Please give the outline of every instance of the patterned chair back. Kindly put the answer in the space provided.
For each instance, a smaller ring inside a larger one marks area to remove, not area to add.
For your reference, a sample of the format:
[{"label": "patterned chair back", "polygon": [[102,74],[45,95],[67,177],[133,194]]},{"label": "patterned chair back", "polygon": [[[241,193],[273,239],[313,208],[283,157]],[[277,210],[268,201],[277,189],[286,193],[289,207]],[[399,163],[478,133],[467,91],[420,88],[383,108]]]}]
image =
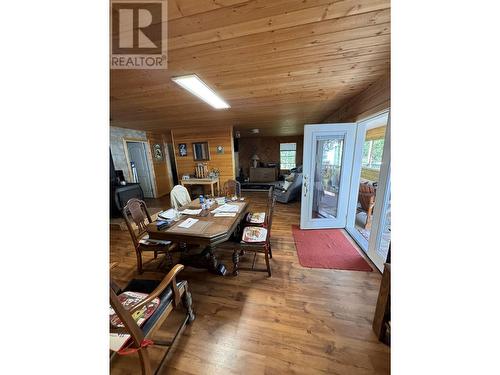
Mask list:
[{"label": "patterned chair back", "polygon": [[[145,202],[136,198],[131,198],[124,207],[122,211],[123,216],[126,222],[129,232],[136,247],[139,245],[139,241],[144,235],[147,231],[147,225],[152,222],[151,216],[147,210]],[[133,226],[134,223],[137,228],[137,233]]]}]

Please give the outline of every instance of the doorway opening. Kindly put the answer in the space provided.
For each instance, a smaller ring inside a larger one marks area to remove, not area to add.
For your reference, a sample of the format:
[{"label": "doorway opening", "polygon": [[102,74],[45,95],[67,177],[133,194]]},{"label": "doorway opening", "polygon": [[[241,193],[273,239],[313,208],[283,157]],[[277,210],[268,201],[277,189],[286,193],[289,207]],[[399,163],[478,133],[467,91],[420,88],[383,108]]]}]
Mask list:
[{"label": "doorway opening", "polygon": [[131,177],[131,181],[140,185],[145,198],[155,198],[155,193],[152,178],[152,173],[149,160],[147,142],[143,141],[128,140],[124,140],[128,165],[129,173]]},{"label": "doorway opening", "polygon": [[390,131],[389,110],[356,123],[344,123],[304,125],[304,165],[300,229],[344,228],[378,268],[382,271],[390,245],[391,216],[390,169]]}]

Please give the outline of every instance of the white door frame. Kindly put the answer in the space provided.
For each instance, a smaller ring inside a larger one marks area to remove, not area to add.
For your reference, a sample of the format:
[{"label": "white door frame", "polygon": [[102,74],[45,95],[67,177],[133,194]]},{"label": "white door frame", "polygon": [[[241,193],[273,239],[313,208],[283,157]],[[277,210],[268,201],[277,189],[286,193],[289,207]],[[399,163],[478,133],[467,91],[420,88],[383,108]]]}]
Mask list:
[{"label": "white door frame", "polygon": [[[346,225],[351,173],[356,132],[356,123],[332,123],[330,124],[308,124],[304,126],[303,168],[303,181],[301,205],[301,214],[300,225],[301,229],[340,228],[344,228]],[[322,136],[326,137],[340,135],[344,136],[344,140],[342,156],[341,172],[339,184],[339,192],[336,218],[311,218],[314,181],[314,177],[316,158],[316,149],[317,143],[315,139]]]},{"label": "white door frame", "polygon": [[347,221],[345,229],[349,234],[361,248],[363,251],[368,252],[368,241],[359,232],[355,227],[358,199],[359,185],[361,177],[362,163],[363,151],[366,134],[366,120],[358,121],[356,128],[356,142],[354,156],[351,179]]},{"label": "white door frame", "polygon": [[370,239],[368,249],[368,256],[382,273],[386,259],[381,257],[377,250],[380,246],[383,231],[382,227],[385,221],[385,215],[384,215],[390,196],[390,190],[391,176],[390,172],[391,162],[391,129],[390,112],[387,127],[386,133],[381,167],[380,171],[379,184],[377,188],[377,192],[373,217],[374,219],[372,224],[371,233],[376,235],[370,235]]},{"label": "white door frame", "polygon": [[[388,109],[363,119],[357,123],[356,146],[352,170],[351,187],[346,230],[355,241],[368,256],[381,272],[383,269],[383,265],[386,259],[382,259],[377,252],[378,247],[380,246],[382,233],[379,229],[383,223],[384,218],[381,214],[385,211],[390,194],[390,169],[391,161],[390,146],[391,142],[390,133],[390,109]],[[388,114],[388,121],[387,125],[382,159],[382,163],[379,174],[379,180],[369,241],[365,239],[356,228],[355,222],[362,165],[362,156],[366,133],[366,122],[384,114]]]},{"label": "white door frame", "polygon": [[142,143],[145,147],[148,164],[150,182],[152,187],[153,199],[158,197],[156,186],[156,177],[154,172],[153,159],[150,145],[149,141],[142,139],[127,138],[123,138],[124,151],[127,163],[128,172],[130,177],[132,178],[132,172],[128,150],[128,146],[127,143],[131,142],[138,143]]}]

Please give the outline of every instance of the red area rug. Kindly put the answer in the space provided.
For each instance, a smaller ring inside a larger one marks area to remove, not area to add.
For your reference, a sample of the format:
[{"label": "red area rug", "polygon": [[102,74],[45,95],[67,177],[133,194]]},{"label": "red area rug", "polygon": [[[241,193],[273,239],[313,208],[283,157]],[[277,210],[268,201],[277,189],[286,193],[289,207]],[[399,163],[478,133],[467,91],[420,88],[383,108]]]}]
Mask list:
[{"label": "red area rug", "polygon": [[300,230],[299,226],[293,225],[292,230],[300,264],[305,267],[348,270],[372,272],[372,268],[370,266],[346,237],[341,229]]}]

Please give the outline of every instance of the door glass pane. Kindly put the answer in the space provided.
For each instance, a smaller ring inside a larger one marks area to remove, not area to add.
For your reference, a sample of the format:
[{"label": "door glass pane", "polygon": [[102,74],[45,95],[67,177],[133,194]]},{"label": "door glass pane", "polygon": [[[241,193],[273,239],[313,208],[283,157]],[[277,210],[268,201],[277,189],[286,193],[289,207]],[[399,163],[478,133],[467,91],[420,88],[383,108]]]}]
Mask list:
[{"label": "door glass pane", "polygon": [[368,251],[368,245],[371,234],[371,230],[375,205],[379,183],[380,171],[388,119],[388,115],[385,114],[372,119],[367,120],[365,138],[363,148],[360,182],[358,189],[358,198],[354,226],[357,233],[356,240],[360,246],[364,251]]},{"label": "door glass pane", "polygon": [[[380,244],[377,250],[377,252],[382,259],[386,259],[388,253],[391,237],[391,199],[390,194],[385,209],[382,213],[381,228],[381,235]],[[388,188],[390,189],[390,185]]]},{"label": "door glass pane", "polygon": [[338,197],[340,188],[340,181],[342,162],[342,156],[344,141],[344,136],[329,136],[328,138],[324,138],[317,139],[316,144],[315,167],[313,189],[313,200],[311,218],[337,218]]}]

